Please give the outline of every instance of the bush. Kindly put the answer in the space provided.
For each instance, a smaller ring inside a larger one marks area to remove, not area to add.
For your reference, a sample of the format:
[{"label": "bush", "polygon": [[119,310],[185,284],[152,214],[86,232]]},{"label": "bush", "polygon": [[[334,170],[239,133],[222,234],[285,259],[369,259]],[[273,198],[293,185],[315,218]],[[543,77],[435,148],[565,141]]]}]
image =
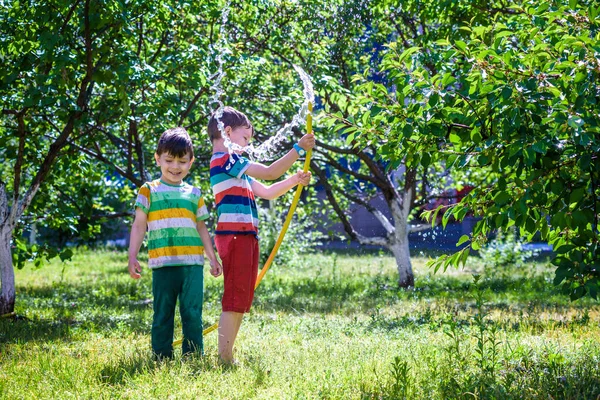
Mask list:
[{"label": "bush", "polygon": [[[304,210],[300,210],[299,207],[290,224],[273,263],[282,264],[289,264],[296,265],[297,260],[301,259],[301,254],[308,252],[320,243],[321,234],[312,229],[310,221],[304,217]],[[273,248],[282,229],[289,208],[287,204],[283,204],[272,201],[269,207],[259,207],[259,216],[260,222],[259,226],[260,258],[259,262],[261,266],[266,262]]]},{"label": "bush", "polygon": [[523,246],[524,242],[520,240],[515,231],[511,230],[507,234],[502,231],[498,231],[496,237],[480,250],[480,254],[485,266],[494,268],[504,266],[504,267],[511,266],[521,267],[529,259],[537,255],[537,251],[525,250]]}]

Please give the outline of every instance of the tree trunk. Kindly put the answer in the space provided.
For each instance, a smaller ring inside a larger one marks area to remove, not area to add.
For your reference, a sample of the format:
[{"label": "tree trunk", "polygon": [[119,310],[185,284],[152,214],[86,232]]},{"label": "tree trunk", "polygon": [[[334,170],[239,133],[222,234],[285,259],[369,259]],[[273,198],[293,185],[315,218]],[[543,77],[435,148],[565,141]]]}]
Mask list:
[{"label": "tree trunk", "polygon": [[14,311],[15,299],[15,279],[10,246],[11,236],[11,230],[5,224],[0,231],[0,282],[1,286],[0,295],[0,315],[11,313]]},{"label": "tree trunk", "polygon": [[410,231],[409,222],[409,216],[412,204],[415,170],[409,170],[405,172],[405,184],[403,189],[401,198],[395,197],[388,202],[393,216],[395,229],[390,241],[389,249],[392,251],[396,260],[398,270],[399,278],[398,282],[400,287],[405,288],[414,287],[414,276],[410,256],[408,235]]},{"label": "tree trunk", "polygon": [[396,260],[399,277],[399,287],[405,288],[414,287],[414,276],[410,256],[408,237],[407,235],[404,240],[394,242],[389,247],[393,254]]}]

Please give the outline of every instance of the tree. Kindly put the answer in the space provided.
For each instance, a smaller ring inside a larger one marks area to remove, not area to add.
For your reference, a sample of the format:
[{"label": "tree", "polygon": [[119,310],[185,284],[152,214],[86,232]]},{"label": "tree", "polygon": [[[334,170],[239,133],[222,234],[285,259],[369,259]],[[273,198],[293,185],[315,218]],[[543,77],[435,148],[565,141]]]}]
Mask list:
[{"label": "tree", "polygon": [[[109,207],[98,207],[108,190],[103,182],[109,178],[126,198],[131,196],[133,187],[150,178],[151,153],[158,135],[169,126],[184,125],[201,144],[197,154],[201,167],[194,171],[193,182],[207,189],[207,163],[210,153],[207,139],[201,133],[212,107],[211,73],[216,70],[214,44],[220,35],[222,5],[211,2],[148,1],[116,2],[95,0],[53,1],[42,4],[14,2],[0,5],[0,55],[5,66],[0,73],[0,93],[2,104],[1,141],[7,145],[0,150],[4,160],[0,188],[0,262],[1,276],[0,313],[12,312],[15,303],[13,257],[19,266],[26,257],[44,258],[58,254],[50,248],[26,248],[18,239],[29,221],[37,220],[49,226],[94,235],[97,223],[110,216],[119,216]],[[401,38],[402,47],[431,42],[436,35],[452,31],[460,21],[485,20],[478,7],[493,7],[487,2],[439,2],[426,6],[416,1],[406,2],[399,8],[392,2],[376,0],[301,4],[280,1],[271,4],[239,2],[230,5],[234,11],[225,25],[229,49],[222,49],[226,62],[226,83],[224,101],[246,111],[256,123],[259,141],[294,114],[301,98],[300,85],[290,65],[297,62],[312,74],[325,115],[319,128],[320,150],[312,166],[326,188],[331,209],[319,208],[319,213],[335,212],[351,238],[392,248],[398,260],[401,286],[414,284],[406,237],[410,229],[410,209],[417,205],[416,184],[427,170],[409,163],[400,186],[389,177],[389,158],[396,164],[391,145],[381,146],[376,140],[359,147],[363,118],[355,118],[367,105],[354,101],[363,87],[351,77],[363,71],[370,86],[379,87],[377,82],[392,83],[387,75],[379,73],[385,43],[394,38]],[[386,198],[393,220],[370,208],[389,233],[385,238],[366,238],[358,235],[345,213],[350,204],[369,207],[368,200],[378,190]],[[430,68],[438,62],[431,52]],[[338,172],[326,179],[327,170]],[[377,108],[370,108],[370,114],[377,115]],[[496,7],[493,12],[511,12]],[[289,148],[289,141],[277,149]],[[351,124],[359,126],[354,133]]]},{"label": "tree", "polygon": [[394,94],[381,87],[375,96],[387,122],[394,120],[393,135],[384,134],[379,117],[369,117],[368,128],[359,131],[360,143],[386,140],[394,145],[387,149],[386,158],[411,165],[427,164],[440,159],[462,179],[474,182],[477,187],[457,205],[429,213],[431,219],[442,210],[444,225],[451,216],[459,220],[470,212],[481,219],[475,226],[471,235],[461,238],[460,244],[468,242],[469,246],[452,255],[439,258],[432,263],[437,268],[464,263],[471,248],[477,251],[493,230],[516,226],[529,241],[538,236],[553,245],[555,255],[553,262],[557,267],[554,282],[574,300],[587,294],[597,297],[600,268],[600,247],[598,242],[600,147],[600,118],[597,113],[600,90],[598,80],[600,72],[599,49],[600,8],[593,2],[556,1],[547,3],[523,2],[510,8],[510,13],[496,13],[488,22],[472,21],[426,47],[415,47],[405,50],[397,43],[392,43],[383,63],[396,88]]},{"label": "tree", "polygon": [[[14,260],[20,267],[24,257],[35,257],[37,261],[58,255],[57,250],[44,247],[27,248],[18,238],[28,221],[44,216],[43,222],[50,226],[92,233],[105,218],[119,216],[102,207],[102,197],[109,190],[119,190],[131,197],[131,187],[120,184],[107,187],[106,181],[130,182],[138,185],[149,178],[148,167],[157,137],[167,126],[180,125],[187,121],[190,128],[203,124],[208,111],[208,89],[205,84],[210,69],[208,51],[221,10],[207,2],[190,4],[164,1],[104,2],[95,0],[63,1],[57,0],[43,4],[12,2],[0,5],[0,55],[5,66],[0,73],[0,96],[2,103],[2,124],[0,128],[0,141],[6,144],[0,151],[3,162],[0,184],[0,263],[1,277],[0,314],[12,313],[15,301]],[[69,258],[69,250],[62,250],[61,258]]]},{"label": "tree", "polygon": [[[244,106],[253,115],[265,116],[259,120],[259,125],[268,126],[264,121],[281,121],[282,109],[276,106],[295,86],[290,66],[295,63],[303,66],[312,76],[318,95],[323,117],[316,125],[318,144],[311,168],[325,190],[328,206],[319,210],[325,216],[334,215],[341,222],[348,237],[361,243],[381,246],[391,250],[397,261],[400,287],[414,286],[414,276],[410,259],[408,236],[410,232],[429,229],[427,225],[411,225],[415,211],[432,198],[423,188],[438,183],[428,167],[439,168],[433,161],[424,166],[408,163],[402,174],[393,174],[400,163],[391,166],[387,156],[394,144],[383,140],[357,140],[371,116],[377,119],[380,109],[373,101],[372,91],[382,87],[381,96],[391,86],[386,73],[380,73],[382,57],[390,38],[402,38],[396,46],[409,48],[417,44],[433,42],[440,33],[451,32],[458,23],[475,18],[485,21],[487,10],[495,4],[487,2],[435,2],[425,5],[420,2],[404,2],[401,7],[390,1],[336,1],[324,3],[299,4],[283,2],[274,7],[249,3],[237,4],[228,26],[233,48],[247,56],[246,63],[261,65],[249,70],[257,71],[243,76],[244,81],[230,86],[240,89],[240,96],[246,99]],[[356,228],[358,221],[351,221],[348,216],[349,207],[364,207],[378,219],[386,232],[386,236],[372,237],[361,235]],[[370,204],[370,199],[383,195],[391,219]],[[270,92],[270,96],[262,96],[255,101],[242,93]],[[248,89],[248,75],[255,86],[253,90]],[[355,76],[362,75],[365,86]],[[281,64],[287,66],[287,70],[281,71]]]},{"label": "tree", "polygon": [[[14,179],[9,183],[0,180],[0,263],[2,282],[0,297],[0,314],[11,313],[14,308],[14,275],[10,245],[12,234],[23,214],[48,176],[55,161],[82,119],[94,89],[92,77],[95,61],[92,52],[92,26],[90,20],[90,2],[86,1],[81,8],[76,29],[66,29],[74,16],[74,8],[63,7],[60,25],[56,16],[56,27],[61,41],[57,41],[52,31],[41,34],[47,20],[46,12],[16,3],[2,8],[2,47],[0,51],[5,63],[13,67],[2,70],[2,86],[3,116],[13,116],[13,126],[4,126],[2,130],[3,142],[7,144],[2,154],[14,160]],[[56,135],[48,138],[42,123],[35,126],[30,125],[30,117],[44,121],[44,109],[51,109],[55,103],[62,106],[56,119],[60,119],[61,124]],[[81,48],[70,57],[65,55],[63,46],[74,47],[75,43]],[[23,18],[31,21],[33,25],[22,25],[14,22]],[[69,80],[74,81],[69,92],[65,84]],[[45,147],[45,153],[37,151],[40,147]],[[34,113],[34,109],[42,114]]]}]

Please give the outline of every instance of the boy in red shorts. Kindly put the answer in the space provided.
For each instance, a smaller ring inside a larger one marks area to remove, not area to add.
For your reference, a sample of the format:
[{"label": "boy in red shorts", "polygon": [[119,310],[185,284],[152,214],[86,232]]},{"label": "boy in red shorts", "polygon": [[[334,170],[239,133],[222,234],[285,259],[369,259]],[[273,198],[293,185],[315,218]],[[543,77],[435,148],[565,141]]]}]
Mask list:
[{"label": "boy in red shorts", "polygon": [[[269,166],[247,160],[237,152],[230,154],[218,126],[218,122],[213,113],[208,125],[208,131],[213,147],[213,153],[210,164],[210,182],[213,190],[218,217],[215,235],[215,244],[222,261],[224,278],[224,292],[222,300],[222,312],[219,323],[219,355],[223,361],[229,363],[233,362],[233,346],[243,318],[243,314],[249,311],[252,303],[258,271],[259,248],[257,236],[258,232],[258,217],[255,195],[267,199],[277,198],[299,184],[308,185],[312,174],[301,171],[268,187],[253,179],[274,180],[282,176],[300,156],[315,145],[314,135],[310,134],[304,135],[291,151]],[[247,146],[254,133],[253,127],[246,115],[230,107],[225,107],[220,121],[224,124],[224,131],[231,142],[243,147]]]}]

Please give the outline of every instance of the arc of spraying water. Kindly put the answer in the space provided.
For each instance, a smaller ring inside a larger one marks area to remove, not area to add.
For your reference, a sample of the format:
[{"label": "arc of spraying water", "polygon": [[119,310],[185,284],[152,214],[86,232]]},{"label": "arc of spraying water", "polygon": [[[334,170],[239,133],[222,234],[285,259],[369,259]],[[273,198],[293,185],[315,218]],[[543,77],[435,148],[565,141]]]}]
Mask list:
[{"label": "arc of spraying water", "polygon": [[221,25],[219,29],[219,38],[214,46],[210,46],[211,50],[216,54],[216,59],[218,67],[217,71],[209,78],[213,82],[210,88],[213,92],[213,94],[208,101],[210,106],[217,104],[218,106],[214,113],[218,128],[224,141],[224,145],[228,148],[229,152],[238,151],[246,152],[252,158],[263,160],[273,155],[275,146],[279,143],[291,132],[294,127],[298,126],[304,122],[308,113],[308,102],[314,103],[314,96],[313,87],[309,76],[303,69],[296,65],[293,66],[303,82],[303,87],[304,101],[297,114],[293,117],[292,121],[281,128],[271,137],[259,146],[255,148],[252,144],[243,147],[231,142],[225,132],[225,127],[221,119],[224,109],[224,104],[220,98],[224,93],[221,82],[225,75],[223,70],[224,60],[223,61],[224,54],[228,52],[226,45],[226,25],[230,11],[230,3],[228,2],[222,11],[221,18]]}]

